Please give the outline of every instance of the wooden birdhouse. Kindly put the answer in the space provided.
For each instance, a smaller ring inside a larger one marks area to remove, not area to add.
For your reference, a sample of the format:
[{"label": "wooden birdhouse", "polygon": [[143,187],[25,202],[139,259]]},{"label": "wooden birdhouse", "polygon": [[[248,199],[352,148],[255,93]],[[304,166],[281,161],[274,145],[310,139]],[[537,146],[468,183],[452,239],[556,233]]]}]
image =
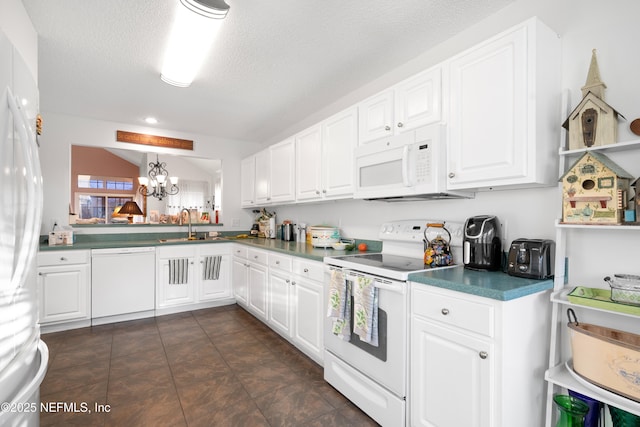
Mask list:
[{"label": "wooden birdhouse", "polygon": [[629,222],[634,222],[640,219],[640,193],[639,195],[640,187],[640,177],[631,183],[631,188],[634,194],[629,198],[629,205],[628,210],[634,210],[636,216],[632,216],[626,220]]},{"label": "wooden birdhouse", "polygon": [[596,152],[585,152],[567,171],[560,179],[562,183],[563,213],[562,221],[568,223],[603,224],[619,224],[623,222],[624,212],[628,205],[628,196],[631,182],[634,178],[604,155]]},{"label": "wooden birdhouse", "polygon": [[611,144],[617,142],[618,117],[624,117],[604,101],[604,90],[607,86],[601,81],[595,48],[592,53],[591,62],[586,82],[582,89],[583,98],[562,125],[569,131],[569,149],[578,149]]}]

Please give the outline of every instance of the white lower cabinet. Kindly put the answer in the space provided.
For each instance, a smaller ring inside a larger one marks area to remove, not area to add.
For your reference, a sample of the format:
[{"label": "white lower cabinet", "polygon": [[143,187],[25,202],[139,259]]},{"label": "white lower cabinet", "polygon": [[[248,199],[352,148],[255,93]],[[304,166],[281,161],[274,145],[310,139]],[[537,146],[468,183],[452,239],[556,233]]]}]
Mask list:
[{"label": "white lower cabinet", "polygon": [[249,265],[247,259],[247,255],[248,251],[246,247],[240,247],[239,245],[235,245],[233,249],[232,268],[232,283],[233,295],[235,298],[237,303],[246,308],[248,303]]},{"label": "white lower cabinet", "polygon": [[409,396],[408,398],[410,426],[439,427],[507,427],[515,425],[526,427],[539,427],[543,421],[544,382],[542,376],[546,361],[547,337],[549,322],[548,292],[541,292],[508,301],[501,301],[411,282]]},{"label": "white lower cabinet", "polygon": [[290,338],[291,332],[293,297],[293,283],[291,270],[292,266],[291,257],[284,255],[273,253],[269,253],[268,263],[269,267],[268,292],[268,323],[272,328],[285,337]]},{"label": "white lower cabinet", "polygon": [[253,249],[249,249],[248,254],[248,298],[247,308],[257,317],[266,323],[268,310],[267,305],[268,302],[267,297],[268,291],[267,287],[268,283],[267,263],[267,252]]},{"label": "white lower cabinet", "polygon": [[324,355],[323,329],[324,313],[324,263],[298,258],[293,258],[293,296],[292,300],[293,310],[292,339],[295,345],[306,354],[317,362],[322,364]]},{"label": "white lower cabinet", "polygon": [[91,313],[91,275],[90,252],[86,250],[71,250],[65,251],[38,252],[38,259],[39,320],[41,325],[45,326],[47,330],[54,330],[56,325],[67,324],[71,322],[78,322],[78,327],[90,325]]},{"label": "white lower cabinet", "polygon": [[[233,302],[229,271],[230,265],[230,245],[224,244],[207,244],[193,243],[193,244],[158,247],[156,262],[157,273],[156,292],[156,314],[166,314],[224,304]],[[170,269],[170,262],[180,262],[182,259],[186,270],[181,273]],[[208,274],[205,276],[205,268],[209,268]]]},{"label": "white lower cabinet", "polygon": [[324,263],[270,251],[263,251],[236,245],[233,250],[233,293],[237,302],[312,359],[322,365],[324,354],[323,337],[324,303]]},{"label": "white lower cabinet", "polygon": [[197,295],[197,300],[201,302],[232,298],[232,291],[230,283],[230,260],[229,251],[227,245],[214,244],[212,245],[199,245],[196,269],[199,283],[196,287]]},{"label": "white lower cabinet", "polygon": [[[411,350],[412,369],[411,374],[411,417],[413,426],[485,426],[490,427],[490,408],[494,399],[492,383],[493,359],[493,345],[487,340],[482,340],[424,320],[418,316],[412,319]],[[484,360],[480,354],[492,355],[491,359],[487,356]]]}]

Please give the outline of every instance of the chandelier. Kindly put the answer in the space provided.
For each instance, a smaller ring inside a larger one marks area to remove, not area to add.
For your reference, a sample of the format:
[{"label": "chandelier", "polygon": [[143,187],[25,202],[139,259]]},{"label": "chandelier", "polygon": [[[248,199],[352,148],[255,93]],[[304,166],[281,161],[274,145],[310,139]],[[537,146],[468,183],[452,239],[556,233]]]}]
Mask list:
[{"label": "chandelier", "polygon": [[[174,195],[178,193],[179,189],[177,185],[178,181],[178,177],[169,177],[165,162],[160,163],[157,155],[156,163],[150,161],[149,168],[148,177],[139,177],[138,179],[141,186],[139,190],[142,195],[147,196],[155,197],[161,200],[169,195]],[[172,185],[167,189],[168,182]]]}]

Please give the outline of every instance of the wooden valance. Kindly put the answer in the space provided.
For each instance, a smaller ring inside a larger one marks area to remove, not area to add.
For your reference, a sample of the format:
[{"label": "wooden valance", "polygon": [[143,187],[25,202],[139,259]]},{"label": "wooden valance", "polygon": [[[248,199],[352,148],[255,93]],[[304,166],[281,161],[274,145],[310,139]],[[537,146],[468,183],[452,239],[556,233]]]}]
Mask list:
[{"label": "wooden valance", "polygon": [[188,150],[193,150],[193,142],[194,141],[169,137],[159,136],[117,130],[117,141],[145,145],[155,146],[160,147],[181,149]]}]

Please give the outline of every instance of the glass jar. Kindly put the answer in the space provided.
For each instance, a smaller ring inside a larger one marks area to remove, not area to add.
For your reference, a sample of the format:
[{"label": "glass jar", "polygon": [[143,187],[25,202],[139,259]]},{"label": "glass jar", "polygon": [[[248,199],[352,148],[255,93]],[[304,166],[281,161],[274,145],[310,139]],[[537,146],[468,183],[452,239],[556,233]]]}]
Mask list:
[{"label": "glass jar", "polygon": [[556,427],[584,427],[585,417],[589,409],[589,408],[585,403],[578,399],[567,395],[554,395],[554,402],[560,413]]}]

